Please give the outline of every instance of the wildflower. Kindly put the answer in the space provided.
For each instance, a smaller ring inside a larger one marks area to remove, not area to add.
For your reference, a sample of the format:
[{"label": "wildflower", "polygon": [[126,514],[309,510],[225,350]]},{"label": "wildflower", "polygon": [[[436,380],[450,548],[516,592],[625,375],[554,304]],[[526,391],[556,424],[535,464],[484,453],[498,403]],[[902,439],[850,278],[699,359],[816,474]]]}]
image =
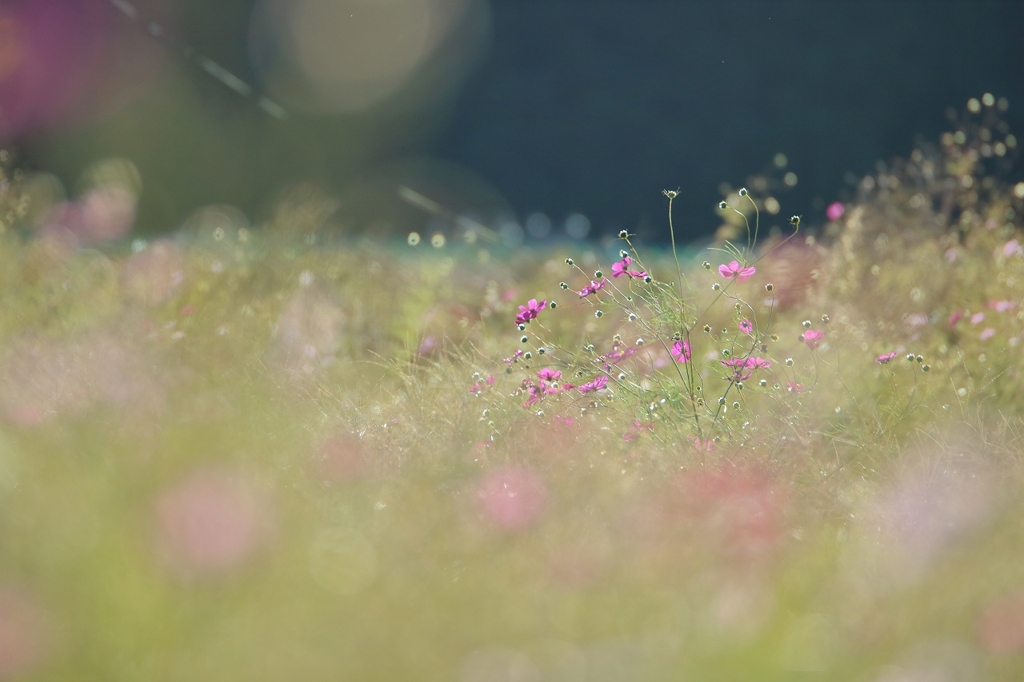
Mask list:
[{"label": "wildflower", "polygon": [[950,315],[949,322],[949,327],[952,329],[956,324],[965,314],[963,310],[957,310]]},{"label": "wildflower", "polygon": [[562,371],[549,368],[543,368],[536,373],[539,379],[546,381],[555,381],[562,377]]},{"label": "wildflower", "polygon": [[750,335],[753,331],[753,327],[751,322],[746,319],[742,319],[738,324],[738,328],[740,332]]},{"label": "wildflower", "polygon": [[540,311],[548,305],[546,300],[538,302],[537,299],[530,299],[526,305],[519,305],[519,312],[516,317],[516,324],[522,324],[536,318]]},{"label": "wildflower", "polygon": [[735,279],[739,282],[749,278],[757,271],[753,266],[743,267],[739,262],[734,260],[727,265],[720,265],[718,269],[719,275],[726,279]]},{"label": "wildflower", "polygon": [[980,340],[985,341],[993,337],[996,333],[994,328],[989,327],[983,330],[979,336]]},{"label": "wildflower", "polygon": [[1010,300],[1005,300],[1001,301],[988,301],[988,307],[997,311],[998,312],[1006,312],[1015,308],[1016,306],[1016,301]]},{"label": "wildflower", "polygon": [[787,381],[787,390],[790,392],[802,392],[804,389],[803,385],[795,382]]},{"label": "wildflower", "polygon": [[672,356],[676,361],[684,364],[690,360],[691,356],[691,348],[688,340],[681,340],[674,343],[670,352]]},{"label": "wildflower", "polygon": [[751,377],[754,369],[768,369],[771,365],[770,361],[764,358],[752,357],[746,358],[733,358],[721,361],[722,366],[730,367],[734,369],[733,381],[745,381]]},{"label": "wildflower", "polygon": [[616,365],[625,359],[636,353],[636,349],[634,348],[628,347],[622,350],[616,350],[601,356],[601,359],[611,360]]},{"label": "wildflower", "polygon": [[985,314],[981,312],[976,313],[970,317],[970,323],[973,325],[977,325],[985,319]]},{"label": "wildflower", "polygon": [[880,355],[874,359],[879,364],[886,364],[897,356],[897,352],[891,352],[889,353]]},{"label": "wildflower", "polygon": [[577,390],[581,393],[588,393],[602,390],[607,387],[608,377],[604,375],[601,375],[596,377],[591,381],[577,387]]},{"label": "wildflower", "polygon": [[604,288],[607,284],[607,280],[603,278],[599,281],[591,281],[589,284],[579,291],[580,298],[584,298]]},{"label": "wildflower", "polygon": [[819,341],[825,336],[824,332],[811,329],[806,332],[802,335],[802,339],[811,349],[819,347]]},{"label": "wildflower", "polygon": [[633,260],[627,255],[617,262],[612,264],[612,274],[613,278],[616,278],[626,274],[628,267]]}]

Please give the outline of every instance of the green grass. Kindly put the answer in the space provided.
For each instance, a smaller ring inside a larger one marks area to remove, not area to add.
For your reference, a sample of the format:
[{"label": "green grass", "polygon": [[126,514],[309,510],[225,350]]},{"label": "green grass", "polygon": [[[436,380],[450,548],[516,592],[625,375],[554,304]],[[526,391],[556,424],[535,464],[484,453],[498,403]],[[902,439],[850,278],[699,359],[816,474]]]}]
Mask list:
[{"label": "green grass", "polygon": [[[327,247],[294,234],[287,210],[261,230],[172,235],[145,245],[68,248],[14,231],[19,207],[15,184],[3,196],[12,216],[0,245],[0,675],[43,680],[841,680],[1016,679],[1024,675],[1024,608],[1021,344],[1024,333],[1024,256],[1016,253],[1024,191],[989,174],[985,119],[966,119],[957,137],[871,178],[840,219],[813,237],[792,230],[764,238],[759,197],[734,195],[724,212],[745,217],[761,237],[678,254],[631,243],[504,251],[482,243],[443,246],[346,242]],[[652,278],[610,276],[620,247]],[[521,331],[512,320],[532,297],[549,302]],[[767,360],[739,385],[724,361]],[[717,268],[734,260],[757,270],[748,278],[726,279]],[[597,269],[609,280],[597,294],[579,296]],[[575,389],[600,376],[607,386],[585,394]],[[672,348],[688,342],[688,362],[673,360]]]}]

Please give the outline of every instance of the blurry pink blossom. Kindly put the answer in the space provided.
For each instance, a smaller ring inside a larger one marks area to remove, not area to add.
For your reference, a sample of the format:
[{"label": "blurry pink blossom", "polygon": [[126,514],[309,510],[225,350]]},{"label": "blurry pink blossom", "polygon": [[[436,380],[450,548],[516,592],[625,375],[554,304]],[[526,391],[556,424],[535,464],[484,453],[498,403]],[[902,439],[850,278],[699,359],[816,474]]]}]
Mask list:
[{"label": "blurry pink blossom", "polygon": [[897,352],[892,352],[880,355],[874,359],[878,364],[886,364],[897,356]]},{"label": "blurry pink blossom", "polygon": [[155,502],[158,550],[168,565],[186,577],[213,577],[227,574],[248,562],[269,540],[272,523],[267,498],[236,473],[212,469],[201,469],[194,472],[185,479],[164,492]]},{"label": "blurry pink blossom", "polygon": [[15,678],[20,679],[38,667],[43,661],[49,648],[49,631],[48,620],[44,611],[33,597],[21,589],[8,586],[0,589],[0,679],[5,680]]},{"label": "blurry pink blossom", "polygon": [[836,221],[843,217],[845,213],[845,206],[840,202],[833,202],[826,208],[826,216],[831,221]]},{"label": "blurry pink blossom", "polygon": [[982,311],[974,314],[970,318],[970,322],[972,325],[976,325],[985,320],[985,315]]},{"label": "blurry pink blossom", "polygon": [[753,326],[751,322],[746,319],[742,319],[738,324],[738,328],[740,332],[750,335],[753,331]]},{"label": "blurry pink blossom", "polygon": [[804,389],[804,385],[790,381],[786,381],[787,391],[794,393],[802,392]]},{"label": "blurry pink blossom", "polygon": [[1024,247],[1015,239],[1010,239],[1003,247],[1002,252],[1005,258],[1009,258],[1010,257],[1024,254]]},{"label": "blurry pink blossom", "polygon": [[995,336],[996,332],[994,328],[989,327],[985,329],[981,332],[979,336],[980,340],[985,341]]},{"label": "blurry pink blossom", "polygon": [[516,532],[524,530],[538,522],[544,513],[547,503],[548,493],[543,481],[537,474],[530,469],[521,467],[503,467],[488,471],[477,484],[476,495],[480,511],[488,521],[501,530],[508,532]]},{"label": "blurry pink blossom", "polygon": [[581,393],[588,393],[602,390],[607,387],[608,377],[604,375],[599,375],[591,381],[577,387],[577,390]]},{"label": "blurry pink blossom", "polygon": [[1015,300],[994,300],[987,303],[988,307],[997,311],[998,312],[1006,312],[1012,310],[1016,307],[1017,303]]}]

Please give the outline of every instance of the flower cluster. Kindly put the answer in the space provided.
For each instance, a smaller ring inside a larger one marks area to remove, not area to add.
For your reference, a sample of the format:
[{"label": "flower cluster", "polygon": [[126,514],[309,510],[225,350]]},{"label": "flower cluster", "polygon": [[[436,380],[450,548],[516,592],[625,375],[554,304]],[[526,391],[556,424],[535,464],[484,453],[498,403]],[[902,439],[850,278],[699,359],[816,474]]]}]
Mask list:
[{"label": "flower cluster", "polygon": [[564,383],[559,385],[558,381],[562,375],[562,371],[549,368],[542,368],[537,373],[538,381],[535,383],[528,379],[524,380],[522,387],[529,397],[523,404],[524,407],[532,406],[541,400],[543,396],[556,394],[575,388],[572,384]]},{"label": "flower cluster", "polygon": [[745,381],[753,375],[753,370],[760,369],[768,369],[772,366],[770,360],[758,357],[750,357],[746,358],[733,358],[721,361],[722,365],[733,369],[734,373],[732,379],[735,381]]}]

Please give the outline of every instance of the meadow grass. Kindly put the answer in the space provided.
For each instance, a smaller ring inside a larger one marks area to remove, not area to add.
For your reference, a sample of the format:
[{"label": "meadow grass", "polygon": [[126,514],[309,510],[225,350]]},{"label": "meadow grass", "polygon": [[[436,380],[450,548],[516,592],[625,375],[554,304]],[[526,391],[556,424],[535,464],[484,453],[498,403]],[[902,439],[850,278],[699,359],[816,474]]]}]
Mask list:
[{"label": "meadow grass", "polygon": [[2,181],[0,268],[0,679],[81,680],[844,680],[1014,680],[1024,675],[1024,562],[1020,342],[1024,335],[1023,184],[1007,184],[993,167],[1014,150],[1015,141],[980,106],[939,143],[864,179],[836,219],[812,236],[796,218],[786,231],[764,235],[762,199],[742,189],[722,203],[741,235],[702,251],[643,247],[626,231],[611,245],[566,244],[515,250],[452,243],[442,248],[347,239],[328,246],[293,232],[287,211],[261,229],[177,234],[130,245],[93,245],[27,235],[16,228],[27,211],[13,178]]}]

